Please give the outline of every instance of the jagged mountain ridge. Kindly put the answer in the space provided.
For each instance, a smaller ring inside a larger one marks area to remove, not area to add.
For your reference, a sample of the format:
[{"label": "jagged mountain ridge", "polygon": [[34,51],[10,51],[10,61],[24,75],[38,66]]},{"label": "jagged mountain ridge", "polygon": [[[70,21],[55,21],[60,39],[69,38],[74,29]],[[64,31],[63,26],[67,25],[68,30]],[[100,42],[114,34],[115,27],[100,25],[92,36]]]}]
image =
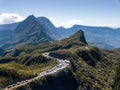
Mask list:
[{"label": "jagged mountain ridge", "polygon": [[37,18],[32,15],[30,16],[27,17],[29,18],[26,18],[23,22],[19,23],[19,24],[14,31],[12,37],[11,36],[11,41],[6,44],[3,46],[5,48],[13,46],[12,47],[14,46],[26,44],[33,44],[46,42],[51,41],[55,40],[54,39],[48,32],[44,27],[44,26],[41,25],[37,19]]},{"label": "jagged mountain ridge", "polygon": [[[45,17],[39,17],[34,20],[40,23],[38,24],[41,25],[44,29],[46,34],[55,39],[62,39],[68,37],[76,32],[81,29],[84,31],[87,42],[92,45],[102,48],[109,49],[119,48],[120,46],[119,47],[120,41],[119,36],[120,32],[120,28],[112,29],[114,28],[103,27],[99,27],[78,25],[74,25],[74,26],[70,28],[58,27],[58,28],[53,25],[50,21],[50,20]],[[0,37],[0,45],[4,45],[6,42],[10,42],[11,40],[11,35],[13,40],[13,37],[19,37],[24,38],[20,36],[23,35],[27,34],[31,35],[31,34],[28,34],[32,32],[33,31],[31,30],[30,30],[31,32],[30,32],[23,34],[20,35],[16,29],[15,29],[19,23],[14,24],[16,25],[12,24],[4,25],[0,25],[0,31],[1,29],[0,34],[1,32]],[[29,41],[30,36],[27,35],[27,37],[24,37]],[[7,28],[10,27],[10,30],[6,30],[6,28]],[[32,33],[32,35],[32,36],[37,35],[39,34],[34,34]],[[24,41],[26,42],[26,40],[21,40],[21,42]],[[30,29],[28,27],[27,30],[24,31],[27,31]],[[13,35],[13,33],[14,31],[16,35]],[[18,33],[19,35],[16,34]],[[14,42],[16,41],[15,39]],[[21,29],[20,31],[22,31]],[[26,28],[26,25],[25,26]]]},{"label": "jagged mountain ridge", "polygon": [[[11,55],[11,57],[3,58],[0,61],[1,65],[6,65],[5,63],[9,64],[9,62],[18,63],[28,65],[32,65],[40,63],[43,61],[44,57],[41,56],[40,53],[42,54],[45,52],[49,52],[50,56],[56,57],[58,58],[70,60],[71,64],[69,68],[73,71],[72,72],[71,74],[67,73],[64,75],[61,72],[61,79],[59,79],[60,77],[50,79],[47,75],[48,79],[45,79],[45,82],[43,81],[42,80],[43,84],[41,84],[41,80],[39,80],[39,82],[28,84],[22,87],[24,90],[24,88],[28,90],[27,86],[30,89],[38,89],[37,85],[38,86],[42,87],[46,87],[48,88],[44,90],[49,90],[49,89],[53,90],[54,87],[49,87],[53,81],[54,79],[56,83],[52,83],[53,85],[58,82],[58,84],[59,86],[63,88],[67,86],[68,88],[69,86],[70,85],[66,83],[70,82],[70,79],[65,80],[66,85],[65,83],[64,85],[59,83],[60,82],[63,82],[62,78],[66,76],[72,78],[71,86],[72,85],[74,84],[78,86],[76,86],[70,90],[77,90],[77,88],[85,90],[93,90],[97,89],[102,90],[100,89],[108,90],[112,90],[112,89],[114,86],[113,82],[116,74],[116,68],[119,65],[117,60],[119,60],[119,51],[113,52],[112,51],[99,49],[95,47],[91,46],[88,45],[85,39],[85,38],[84,34],[82,30],[80,30],[68,38],[52,42],[53,43],[50,42],[45,44],[33,45],[26,45],[18,47],[17,47],[14,49],[9,50],[9,52],[6,51],[5,53],[5,57],[8,55]],[[1,68],[1,72],[8,72],[6,75],[9,75],[9,72],[11,73],[10,71],[3,68],[2,70]],[[19,76],[15,78],[21,77],[19,75],[19,74],[13,73],[13,75]],[[117,86],[115,87],[119,87],[117,83],[119,82],[115,82]],[[68,72],[68,69],[64,71],[67,72]],[[6,77],[12,77],[10,76],[12,75],[8,76]],[[17,71],[18,70],[19,72],[19,69],[15,70]],[[60,75],[60,74],[57,74],[57,76]],[[119,77],[115,78],[118,79],[119,79]],[[25,68],[25,72],[26,74],[26,70]],[[39,85],[39,83],[40,82],[41,85]],[[35,87],[31,87],[31,85],[33,86]],[[11,65],[14,66],[14,65],[15,64]],[[4,74],[5,73],[1,74],[4,75]],[[82,83],[82,84],[79,83],[83,82]],[[47,84],[44,83],[46,83],[47,81]],[[55,76],[56,77],[56,73]]]},{"label": "jagged mountain ridge", "polygon": [[32,15],[30,16],[25,20],[19,24],[17,28],[15,30],[13,39],[14,38],[15,39],[23,37],[22,38],[24,37],[25,40],[33,37],[30,36],[35,36],[37,37],[33,39],[35,42],[37,38],[39,41],[40,38],[44,38],[44,36],[49,38],[51,41],[52,39],[47,32],[48,31],[44,28],[45,27],[41,25],[36,18]]},{"label": "jagged mountain ridge", "polygon": [[59,33],[63,36],[61,37],[64,38],[68,37],[79,30],[80,29],[82,29],[84,31],[87,42],[91,45],[98,46],[96,47],[107,49],[112,49],[119,48],[120,46],[119,47],[120,42],[119,44],[120,38],[119,40],[120,29],[118,28],[115,29],[107,27],[101,27],[87,26],[79,25],[75,25],[70,28],[59,27],[58,30],[58,31],[62,31]]},{"label": "jagged mountain ridge", "polygon": [[56,30],[56,28],[52,23],[50,20],[45,17],[38,17],[37,19],[41,25],[45,28],[50,35],[52,35],[53,38],[59,39],[60,37],[58,30]]}]

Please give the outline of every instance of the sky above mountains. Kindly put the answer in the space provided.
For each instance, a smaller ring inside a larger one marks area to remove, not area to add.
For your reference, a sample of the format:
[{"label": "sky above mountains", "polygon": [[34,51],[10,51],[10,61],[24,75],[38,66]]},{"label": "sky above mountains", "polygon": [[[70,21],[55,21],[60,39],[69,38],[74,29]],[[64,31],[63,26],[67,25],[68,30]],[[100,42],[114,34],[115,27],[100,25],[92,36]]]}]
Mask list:
[{"label": "sky above mountains", "polygon": [[103,26],[116,27],[120,27],[120,0],[0,0],[0,24],[4,24],[8,23],[17,22],[23,20],[29,15],[33,14],[37,17],[40,16],[44,16],[49,18],[55,25],[55,26],[59,26],[70,27],[75,24],[85,25],[94,26]]}]

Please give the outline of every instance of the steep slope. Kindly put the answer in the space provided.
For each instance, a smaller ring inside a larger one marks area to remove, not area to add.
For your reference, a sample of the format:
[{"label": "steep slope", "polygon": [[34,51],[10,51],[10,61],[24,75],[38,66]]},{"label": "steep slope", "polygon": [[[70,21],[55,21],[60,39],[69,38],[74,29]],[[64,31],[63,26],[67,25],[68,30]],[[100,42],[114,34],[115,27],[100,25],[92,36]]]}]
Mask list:
[{"label": "steep slope", "polygon": [[77,31],[75,34],[72,35],[68,38],[61,40],[61,42],[65,43],[61,45],[63,45],[62,48],[68,48],[76,46],[77,46],[81,45],[79,46],[84,45],[82,46],[86,45],[87,45],[87,44],[84,34],[82,30]]},{"label": "steep slope", "polygon": [[41,25],[47,30],[50,35],[53,35],[51,36],[57,39],[61,37],[60,36],[57,30],[56,29],[56,28],[51,22],[48,18],[44,17],[39,17],[37,18]]},{"label": "steep slope", "polygon": [[74,57],[73,54],[76,54],[84,60],[87,64],[92,66],[94,67],[97,63],[98,61],[102,60],[102,57],[101,50],[97,49],[99,48],[93,47],[88,45],[85,38],[84,33],[82,30],[77,31],[75,34],[74,34],[68,38],[61,40],[61,48],[58,49],[58,50],[50,52],[50,55],[56,57],[58,57],[64,59],[68,58],[72,58]]},{"label": "steep slope", "polygon": [[30,44],[42,43],[54,40],[53,36],[52,38],[51,36],[48,32],[44,27],[44,26],[41,25],[36,18],[32,15],[31,16],[27,16],[29,17],[27,18],[17,26],[17,27],[14,31],[14,33],[12,37],[12,41],[3,46],[5,48],[9,47],[13,46],[12,47],[17,45]]},{"label": "steep slope", "polygon": [[83,30],[80,30],[78,31],[74,34],[68,38],[67,37],[67,41],[74,42],[81,42],[85,44],[87,44],[87,42],[85,38]]},{"label": "steep slope", "polygon": [[[70,43],[74,42],[72,46],[73,47],[61,48],[57,50],[49,52],[51,56],[57,57],[62,59],[66,59],[71,61],[71,67],[77,80],[77,84],[78,84],[77,90],[113,90],[114,82],[116,76],[116,68],[119,66],[117,58],[114,58],[118,56],[111,55],[115,53],[111,51],[107,51],[105,50],[99,49],[95,47],[90,46],[86,44],[79,44],[77,43],[81,42],[78,37],[78,36],[75,35],[80,35],[79,32],[80,32],[79,30],[76,34],[65,40],[64,39],[64,43],[70,40],[71,40],[69,44],[72,44]],[[117,82],[119,83],[119,81],[115,81],[116,82],[115,85],[118,87],[115,87],[119,90],[119,84],[117,84]],[[119,80],[118,74],[117,77]],[[64,44],[62,43],[61,43],[62,45]],[[72,39],[73,38],[75,39]]]},{"label": "steep slope", "polygon": [[37,80],[35,80],[28,84],[14,89],[17,90],[77,90],[77,81],[76,81],[74,76],[71,70],[69,69],[64,70],[60,71],[53,75],[48,75],[44,77],[40,78]]},{"label": "steep slope", "polygon": [[26,36],[26,37],[30,35],[33,35],[35,33],[40,33],[41,32],[45,33],[48,31],[43,27],[45,26],[40,25],[37,19],[32,15],[30,16],[28,16],[28,18],[19,24],[17,28],[15,29],[14,36],[15,39],[20,38],[21,38],[22,35],[22,38]]}]

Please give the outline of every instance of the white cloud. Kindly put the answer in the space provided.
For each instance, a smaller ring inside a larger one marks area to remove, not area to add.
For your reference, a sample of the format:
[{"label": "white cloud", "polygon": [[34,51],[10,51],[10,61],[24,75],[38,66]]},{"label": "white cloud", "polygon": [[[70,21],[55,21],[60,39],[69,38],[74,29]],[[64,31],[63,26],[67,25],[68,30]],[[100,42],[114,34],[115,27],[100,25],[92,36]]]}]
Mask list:
[{"label": "white cloud", "polygon": [[72,26],[76,24],[80,24],[81,22],[81,20],[75,19],[65,22],[61,23],[60,22],[58,26],[62,26],[67,28]]},{"label": "white cloud", "polygon": [[[23,17],[16,13],[1,13],[0,16],[0,24],[7,24],[17,22],[19,22],[25,19],[25,17]],[[72,26],[76,24],[80,24],[81,22],[81,20],[77,19],[73,19],[69,21],[63,22],[60,21],[55,19],[56,18],[49,17],[49,19],[54,25],[58,27],[61,26],[62,26],[67,28]]]},{"label": "white cloud", "polygon": [[10,23],[19,22],[25,19],[25,18],[19,15],[20,14],[12,13],[1,13],[0,16],[0,24],[6,24]]},{"label": "white cloud", "polygon": [[62,22],[60,21],[62,20],[58,20],[54,18],[50,17],[49,16],[49,20],[57,27],[64,26],[62,27],[68,28],[76,24],[80,24],[81,22],[82,21],[78,19],[74,19],[64,22],[66,21]]},{"label": "white cloud", "polygon": [[55,18],[49,17],[49,19],[51,22],[55,22],[57,20]]}]

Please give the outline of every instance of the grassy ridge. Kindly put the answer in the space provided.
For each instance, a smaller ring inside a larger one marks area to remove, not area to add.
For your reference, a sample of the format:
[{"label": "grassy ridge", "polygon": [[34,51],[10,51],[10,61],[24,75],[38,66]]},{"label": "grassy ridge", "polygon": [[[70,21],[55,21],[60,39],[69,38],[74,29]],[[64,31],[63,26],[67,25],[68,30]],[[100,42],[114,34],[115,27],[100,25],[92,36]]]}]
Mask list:
[{"label": "grassy ridge", "polygon": [[117,70],[116,77],[114,83],[114,90],[120,90],[120,64]]},{"label": "grassy ridge", "polygon": [[[113,88],[114,82],[116,75],[116,69],[118,66],[118,61],[111,58],[114,56],[110,55],[113,54],[113,51],[111,54],[108,51],[100,50],[97,48],[89,46],[82,46],[78,47],[74,46],[74,47],[67,49],[62,49],[50,52],[51,57],[52,56],[61,58],[70,60],[71,62],[71,67],[73,72],[73,76],[71,76],[76,78],[72,79],[76,81],[77,89],[78,90],[112,90]],[[17,90],[27,90],[31,89],[40,90],[36,88],[35,87],[35,86],[40,88],[45,87],[43,88],[50,87],[49,89],[45,89],[45,90],[49,90],[50,89],[55,90],[53,86],[52,88],[50,83],[59,78],[53,78],[52,81],[50,81],[47,79],[40,80],[36,81],[35,82],[31,84],[31,83],[23,87],[19,87],[21,88]],[[61,86],[61,88],[70,86],[68,85],[70,84],[65,84]],[[60,81],[56,81],[56,83],[62,82],[62,80],[58,80]],[[65,74],[68,76],[70,76],[70,74],[68,73]],[[73,88],[70,90],[76,90],[75,88],[73,89]],[[64,81],[67,82],[69,82],[69,80]],[[34,87],[32,87],[33,85]]]},{"label": "grassy ridge", "polygon": [[30,83],[26,85],[19,87],[18,87],[13,90],[76,90],[77,88],[77,82],[70,68],[66,68],[68,69],[65,69],[56,73],[57,74],[52,75],[48,75],[37,80],[33,81]]},{"label": "grassy ridge", "polygon": [[114,82],[114,87],[113,85],[114,90],[120,90],[120,49],[116,49],[115,51],[114,49],[114,54],[112,56],[114,57],[112,58],[119,61],[119,63],[117,63],[118,66],[116,70],[116,76]]},{"label": "grassy ridge", "polygon": [[114,86],[114,81],[116,74],[116,68],[118,65],[118,61],[111,58],[111,55],[107,54],[109,53],[103,50],[100,50],[94,47],[87,46],[87,49],[86,46],[82,46],[78,48],[75,47],[75,49],[73,48],[60,50],[51,52],[50,55],[57,57],[61,57],[62,58],[71,60],[71,66],[74,72],[74,74],[78,81],[78,89],[81,90],[97,90],[95,89],[102,90],[112,90],[113,84]]},{"label": "grassy ridge", "polygon": [[[14,82],[19,81],[30,78],[37,76],[40,72],[45,71],[51,68],[57,64],[56,60],[50,59],[45,58],[45,57],[40,54],[37,54],[33,55],[25,55],[16,57],[16,60],[11,61],[13,60],[10,61],[12,62],[9,61],[10,57],[7,61],[7,58],[1,59],[0,61],[5,63],[0,63],[0,85],[1,87],[5,87],[6,85],[11,84]],[[3,61],[6,60],[6,62]],[[3,84],[4,82],[4,86]]]},{"label": "grassy ridge", "polygon": [[[31,45],[26,45],[18,47],[15,49],[7,51],[5,57],[10,57],[15,58],[12,63],[12,64],[16,62],[16,63],[20,65],[22,64],[25,69],[29,71],[30,70],[26,68],[28,67],[32,69],[33,69],[34,73],[38,74],[37,73],[40,67],[41,68],[44,70],[45,70],[45,65],[48,67],[52,66],[51,65],[55,65],[55,62],[51,62],[51,60],[49,60],[38,54],[41,53],[46,52],[50,52],[50,55],[56,57],[64,59],[67,59],[71,61],[71,70],[72,74],[70,73],[65,73],[61,75],[63,76],[61,77],[58,76],[62,74],[59,74],[55,75],[57,76],[51,78],[51,77],[42,78],[42,81],[41,79],[28,84],[23,87],[18,88],[18,90],[29,90],[33,89],[34,90],[38,90],[42,88],[43,87],[48,89],[41,89],[44,90],[59,90],[59,89],[60,88],[60,90],[114,90],[112,89],[119,90],[120,83],[119,82],[119,76],[120,74],[118,66],[119,66],[120,55],[119,54],[119,50],[114,51],[116,52],[106,50],[98,49],[98,48],[87,45],[83,32],[79,31],[79,32],[69,38],[62,40],[53,42],[45,43],[47,44]],[[75,81],[76,85],[78,85],[73,88],[69,89],[65,89],[64,87],[70,87],[75,83],[69,84],[69,83],[72,77],[72,81]],[[43,68],[41,67],[36,66],[40,64],[41,65],[43,65]],[[69,79],[65,79],[65,82],[63,79],[65,76],[66,78],[70,77]],[[20,66],[16,66],[18,69],[23,67]],[[15,67],[7,66],[10,67],[14,70]],[[58,85],[59,88],[53,89]],[[62,86],[60,82],[65,83]],[[0,60],[0,62],[8,60],[3,60]],[[41,58],[39,61],[38,58]],[[8,61],[12,60],[12,59],[9,60]],[[33,67],[38,67],[36,68]],[[55,81],[54,83],[52,82]],[[38,88],[35,87],[40,87]],[[117,68],[117,72],[116,70]]]}]

